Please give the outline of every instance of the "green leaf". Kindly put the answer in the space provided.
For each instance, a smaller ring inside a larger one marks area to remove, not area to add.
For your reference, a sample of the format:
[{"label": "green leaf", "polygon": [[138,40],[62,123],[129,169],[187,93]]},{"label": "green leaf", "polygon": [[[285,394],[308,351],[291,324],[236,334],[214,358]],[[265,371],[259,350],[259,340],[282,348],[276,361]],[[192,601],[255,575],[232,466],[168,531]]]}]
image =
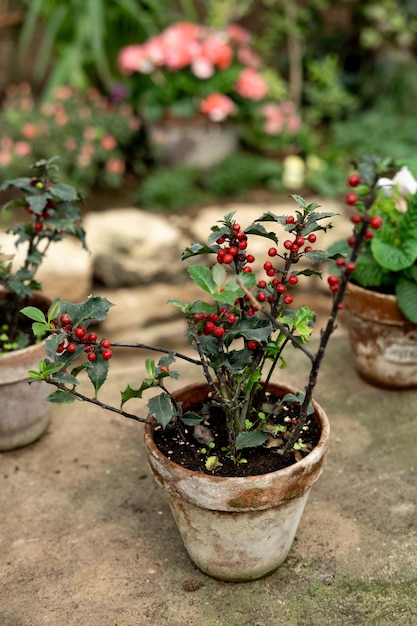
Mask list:
[{"label": "green leaf", "polygon": [[213,471],[222,466],[223,464],[221,463],[216,455],[212,455],[206,459],[205,466],[208,472],[209,471]]},{"label": "green leaf", "polygon": [[152,378],[155,376],[155,363],[154,359],[150,358],[148,358],[147,360],[146,358],[145,367],[146,371],[149,377]]},{"label": "green leaf", "polygon": [[244,448],[251,447],[257,447],[263,445],[267,440],[268,436],[267,434],[257,430],[253,431],[243,432],[238,435],[236,439],[236,450],[240,450]]},{"label": "green leaf", "polygon": [[417,283],[409,280],[403,277],[398,280],[396,287],[396,296],[399,307],[405,316],[413,323],[417,323]]},{"label": "green leaf", "polygon": [[107,377],[109,368],[109,361],[101,357],[101,355],[98,355],[97,360],[91,363],[87,368],[87,374],[96,392],[99,390],[104,383]]},{"label": "green leaf", "polygon": [[147,379],[142,381],[141,385],[138,389],[134,389],[128,385],[125,390],[121,394],[121,409],[124,405],[128,400],[135,398],[141,399],[143,396],[143,392],[148,389],[158,387],[157,381],[153,379]]},{"label": "green leaf", "polygon": [[329,254],[327,251],[323,250],[313,250],[310,252],[306,252],[303,256],[310,261],[314,263],[321,263],[325,261],[329,258]]},{"label": "green leaf", "polygon": [[216,286],[213,280],[210,269],[204,266],[191,266],[188,270],[191,278],[195,284],[201,288],[206,292],[212,295],[216,292]]},{"label": "green leaf", "polygon": [[150,399],[147,405],[149,413],[153,416],[162,427],[165,428],[175,415],[174,407],[170,398],[165,392],[157,396]]},{"label": "green leaf", "polygon": [[40,337],[39,336],[44,334],[48,329],[49,331],[49,325],[43,322],[34,322],[32,325],[32,331],[35,336],[36,337]]},{"label": "green leaf", "polygon": [[410,238],[403,242],[400,248],[375,237],[371,242],[371,249],[376,262],[384,268],[393,271],[400,271],[412,265],[417,260],[417,240]]},{"label": "green leaf", "polygon": [[50,306],[48,310],[47,316],[48,322],[49,323],[53,320],[58,317],[60,310],[60,306],[61,306],[59,301],[54,301]]},{"label": "green leaf", "polygon": [[78,201],[79,197],[77,190],[73,187],[67,184],[61,183],[55,183],[50,190],[53,196],[63,201],[71,202]]},{"label": "green leaf", "polygon": [[48,402],[59,404],[67,404],[72,403],[76,400],[76,396],[72,392],[68,391],[57,390],[51,394],[46,398]]},{"label": "green leaf", "polygon": [[245,234],[251,234],[264,237],[269,239],[275,242],[276,243],[278,243],[278,239],[276,235],[273,231],[268,232],[262,225],[254,223],[247,228],[245,230]]},{"label": "green leaf", "polygon": [[183,251],[181,256],[181,260],[185,260],[191,257],[203,254],[215,253],[219,250],[219,246],[213,246],[203,245],[198,243],[194,243],[189,246]]},{"label": "green leaf", "polygon": [[46,318],[44,313],[39,309],[35,307],[31,306],[27,306],[21,309],[21,313],[22,313],[31,319],[41,323],[46,324]]},{"label": "green leaf", "polygon": [[189,426],[193,426],[198,424],[202,422],[203,418],[199,415],[193,412],[186,412],[180,418],[183,423]]},{"label": "green leaf", "polygon": [[226,271],[224,265],[218,263],[217,262],[212,269],[212,276],[218,290],[220,290],[224,283],[226,279]]}]

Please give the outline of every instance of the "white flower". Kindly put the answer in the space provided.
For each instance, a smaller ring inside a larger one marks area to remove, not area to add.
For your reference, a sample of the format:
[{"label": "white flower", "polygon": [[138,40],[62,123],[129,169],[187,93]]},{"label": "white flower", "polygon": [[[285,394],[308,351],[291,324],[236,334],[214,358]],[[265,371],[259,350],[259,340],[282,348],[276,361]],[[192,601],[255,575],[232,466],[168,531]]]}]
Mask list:
[{"label": "white flower", "polygon": [[417,182],[414,178],[408,167],[404,166],[396,173],[393,179],[385,178],[380,178],[377,182],[377,186],[382,188],[387,196],[391,198],[393,197],[392,189],[393,187],[397,188],[399,193],[403,197],[407,197],[409,194],[414,195],[417,191]]}]

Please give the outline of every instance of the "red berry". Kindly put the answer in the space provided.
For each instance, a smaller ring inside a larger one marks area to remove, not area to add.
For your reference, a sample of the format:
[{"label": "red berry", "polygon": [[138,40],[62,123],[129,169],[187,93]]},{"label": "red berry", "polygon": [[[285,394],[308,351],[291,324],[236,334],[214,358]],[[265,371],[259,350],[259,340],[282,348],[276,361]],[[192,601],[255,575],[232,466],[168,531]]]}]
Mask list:
[{"label": "red berry", "polygon": [[95,342],[97,339],[97,334],[95,333],[90,333],[88,336],[88,341]]},{"label": "red berry", "polygon": [[288,280],[288,282],[292,285],[294,285],[298,283],[298,277],[294,275],[291,275]]},{"label": "red berry", "polygon": [[361,179],[359,173],[355,172],[356,173],[351,174],[348,179],[348,184],[352,187],[357,187],[360,183]]},{"label": "red berry", "polygon": [[113,353],[112,354],[112,350],[108,349],[104,350],[103,349],[102,355],[103,359],[108,360],[112,357]]},{"label": "red berry", "polygon": [[304,248],[304,252],[309,253],[307,252],[312,252],[313,248],[311,246],[307,246]]},{"label": "red berry", "polygon": [[353,247],[355,244],[356,240],[354,236],[353,235],[348,238],[347,242],[350,247]]},{"label": "red berry", "polygon": [[217,244],[221,245],[222,244],[225,242],[225,238],[222,236],[223,237],[219,237],[217,240]]},{"label": "red berry", "polygon": [[105,339],[103,340],[102,340],[101,344],[103,348],[108,349],[111,345],[111,344],[110,340]]},{"label": "red berry", "polygon": [[285,221],[286,224],[291,224],[295,223],[295,217],[291,215],[287,217]]},{"label": "red berry", "polygon": [[330,291],[335,292],[337,292],[339,288],[339,286],[337,285],[330,285],[329,287]]},{"label": "red berry", "polygon": [[40,232],[43,230],[43,227],[42,223],[38,222],[36,222],[34,226],[35,231],[39,233]]},{"label": "red berry", "polygon": [[261,279],[258,283],[258,287],[262,289],[266,288],[267,284],[266,281],[262,280]]},{"label": "red berry", "polygon": [[227,317],[228,320],[230,324],[234,324],[235,323],[237,318],[236,317],[234,314],[229,314]]},{"label": "red berry", "polygon": [[275,270],[273,267],[269,269],[266,272],[266,273],[269,277],[273,277],[275,274]]},{"label": "red berry", "polygon": [[328,279],[328,284],[332,286],[333,285],[338,285],[339,283],[339,277],[335,275],[329,275],[327,281]]},{"label": "red berry", "polygon": [[346,200],[347,204],[352,206],[355,205],[358,200],[358,196],[356,193],[352,192],[348,192],[346,195]]},{"label": "red berry", "polygon": [[283,244],[284,248],[288,250],[290,250],[293,244],[292,243],[290,240],[285,240]]},{"label": "red berry", "polygon": [[215,328],[215,326],[213,322],[209,321],[207,322],[206,322],[203,328],[203,333],[204,335],[208,335],[212,334]]},{"label": "red berry", "polygon": [[231,246],[229,249],[229,254],[231,254],[233,256],[237,256],[239,252],[239,250],[237,246]]},{"label": "red berry", "polygon": [[281,283],[279,283],[276,288],[277,292],[280,294],[281,294],[285,293],[286,289],[285,285],[284,285]]},{"label": "red berry", "polygon": [[223,327],[219,326],[215,328],[213,334],[218,338],[222,338],[225,333],[225,331]]},{"label": "red berry", "polygon": [[299,247],[296,243],[292,243],[294,244],[291,244],[291,249],[290,247],[291,252],[295,254],[298,253],[299,249]]},{"label": "red berry", "polygon": [[160,367],[160,372],[169,372],[169,367],[170,366],[164,365]]},{"label": "red berry", "polygon": [[236,232],[235,236],[237,240],[241,241],[242,240],[246,240],[247,238],[246,234],[242,231],[238,231],[240,232]]},{"label": "red berry", "polygon": [[234,223],[232,227],[233,231],[238,232],[240,232],[241,228],[241,227],[238,223]]},{"label": "red berry", "polygon": [[295,243],[298,247],[302,247],[304,244],[304,238],[301,236],[297,236],[295,240]]},{"label": "red berry", "polygon": [[363,220],[363,218],[361,214],[357,213],[353,215],[352,215],[350,219],[350,221],[354,224],[358,224],[362,222]]},{"label": "red berry", "polygon": [[65,313],[60,316],[60,321],[63,327],[64,326],[72,323],[72,320],[69,314]]},{"label": "red berry", "polygon": [[315,243],[317,238],[315,234],[314,233],[310,233],[308,236],[308,241],[311,243]]},{"label": "red berry", "polygon": [[246,261],[249,263],[253,263],[255,261],[255,257],[253,255],[249,254],[247,255],[246,256]]},{"label": "red berry", "polygon": [[87,359],[92,362],[95,361],[96,361],[97,357],[96,354],[91,352],[91,353],[88,354]]},{"label": "red berry", "polygon": [[247,248],[247,244],[248,245],[246,240],[240,240],[238,244],[239,251],[240,250],[245,250]]},{"label": "red berry", "polygon": [[263,266],[263,267],[266,271],[272,269],[273,267],[272,263],[270,261],[266,261]]},{"label": "red berry", "polygon": [[353,272],[356,268],[356,263],[352,261],[350,261],[346,263],[346,271],[349,272]]},{"label": "red berry", "polygon": [[268,255],[271,257],[273,257],[277,255],[277,249],[274,247],[270,247],[268,251]]},{"label": "red berry", "polygon": [[69,343],[67,346],[66,350],[70,353],[74,353],[76,351],[76,347],[74,343]]},{"label": "red berry", "polygon": [[284,300],[285,304],[289,304],[288,305],[292,303],[293,301],[293,297],[289,294],[287,294],[284,298]]},{"label": "red berry", "polygon": [[251,273],[252,272],[252,268],[248,266],[244,267],[242,271],[247,273]]},{"label": "red berry", "polygon": [[344,267],[346,264],[346,259],[343,257],[339,257],[336,261],[336,266],[340,267]]},{"label": "red berry", "polygon": [[259,345],[258,342],[257,342],[253,340],[249,340],[247,343],[247,347],[248,349],[253,351],[257,349]]},{"label": "red berry", "polygon": [[74,335],[81,340],[85,339],[87,335],[86,329],[82,326],[78,326],[75,330]]},{"label": "red berry", "polygon": [[374,216],[370,218],[369,223],[370,227],[375,230],[378,230],[383,224],[383,219],[379,216]]},{"label": "red berry", "polygon": [[369,240],[373,239],[374,235],[374,233],[372,231],[368,230],[366,230],[364,235],[365,239]]},{"label": "red berry", "polygon": [[230,264],[232,263],[234,258],[230,253],[226,253],[223,258],[223,263],[226,264]]},{"label": "red berry", "polygon": [[257,294],[257,298],[259,302],[265,302],[267,298],[266,294],[264,292],[260,292]]}]

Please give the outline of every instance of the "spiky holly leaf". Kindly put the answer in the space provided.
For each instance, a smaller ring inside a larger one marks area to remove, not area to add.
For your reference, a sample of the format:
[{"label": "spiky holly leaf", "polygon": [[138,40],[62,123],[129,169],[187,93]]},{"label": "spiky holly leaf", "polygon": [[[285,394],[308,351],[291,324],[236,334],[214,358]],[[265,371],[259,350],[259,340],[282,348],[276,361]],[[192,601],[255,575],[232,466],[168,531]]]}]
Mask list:
[{"label": "spiky holly leaf", "polygon": [[173,405],[171,400],[167,394],[163,393],[158,396],[151,398],[148,403],[147,406],[149,412],[157,421],[164,429],[175,415],[175,409]]}]

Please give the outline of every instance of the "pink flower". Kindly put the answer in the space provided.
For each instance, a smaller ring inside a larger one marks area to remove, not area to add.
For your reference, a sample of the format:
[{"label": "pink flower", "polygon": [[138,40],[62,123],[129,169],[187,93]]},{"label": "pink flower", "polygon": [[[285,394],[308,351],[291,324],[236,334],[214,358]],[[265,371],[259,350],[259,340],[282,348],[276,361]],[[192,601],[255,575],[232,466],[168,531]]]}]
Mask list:
[{"label": "pink flower", "polygon": [[74,91],[71,87],[67,86],[59,86],[54,89],[54,97],[59,100],[65,100],[69,99],[74,96]]},{"label": "pink flower", "polygon": [[219,69],[224,70],[231,66],[233,58],[233,51],[231,47],[218,33],[214,33],[207,38],[201,45],[201,55],[204,57]]},{"label": "pink flower", "polygon": [[258,72],[251,68],[244,68],[239,75],[235,87],[238,94],[252,100],[259,100],[266,96],[269,90],[267,84]]},{"label": "pink flower", "polygon": [[198,78],[204,80],[210,78],[214,73],[215,69],[212,63],[207,59],[201,57],[196,59],[192,62],[191,69],[192,73]]},{"label": "pink flower", "polygon": [[0,166],[2,167],[6,167],[10,164],[11,160],[11,153],[8,151],[4,150],[0,150]]},{"label": "pink flower", "polygon": [[109,151],[115,148],[117,145],[116,139],[112,136],[110,135],[105,135],[101,140],[101,145],[104,149]]},{"label": "pink flower", "polygon": [[251,48],[247,47],[240,47],[237,52],[237,57],[240,63],[247,66],[251,67],[255,69],[259,69],[262,64],[261,59]]},{"label": "pink flower", "polygon": [[14,146],[14,151],[16,155],[20,157],[24,157],[30,154],[31,152],[31,144],[25,141],[17,141]]},{"label": "pink flower", "polygon": [[251,40],[251,36],[249,31],[238,25],[234,24],[230,24],[226,29],[226,31],[231,40],[232,40],[239,44],[245,45],[249,44]]},{"label": "pink flower", "polygon": [[271,135],[277,135],[282,132],[287,132],[290,134],[295,134],[300,129],[301,123],[301,119],[295,112],[295,106],[293,102],[289,101],[286,101],[279,104],[271,103],[267,103],[261,108],[261,112],[265,119],[264,121],[263,128],[265,132]]},{"label": "pink flower", "polygon": [[24,124],[21,130],[22,134],[22,136],[26,138],[27,139],[32,139],[39,135],[39,129],[37,125],[33,123],[29,123]]},{"label": "pink flower", "polygon": [[115,158],[113,158],[106,161],[105,166],[106,170],[111,173],[119,174],[123,174],[125,170],[125,165],[123,161],[119,159]]},{"label": "pink flower", "polygon": [[130,45],[121,49],[118,56],[118,66],[122,74],[127,75],[134,73],[134,72],[149,73],[153,70],[153,65],[148,56],[145,46],[139,45]]},{"label": "pink flower", "polygon": [[232,100],[228,96],[215,92],[205,98],[200,105],[200,111],[208,116],[212,121],[219,122],[224,120],[235,111],[236,107]]}]

